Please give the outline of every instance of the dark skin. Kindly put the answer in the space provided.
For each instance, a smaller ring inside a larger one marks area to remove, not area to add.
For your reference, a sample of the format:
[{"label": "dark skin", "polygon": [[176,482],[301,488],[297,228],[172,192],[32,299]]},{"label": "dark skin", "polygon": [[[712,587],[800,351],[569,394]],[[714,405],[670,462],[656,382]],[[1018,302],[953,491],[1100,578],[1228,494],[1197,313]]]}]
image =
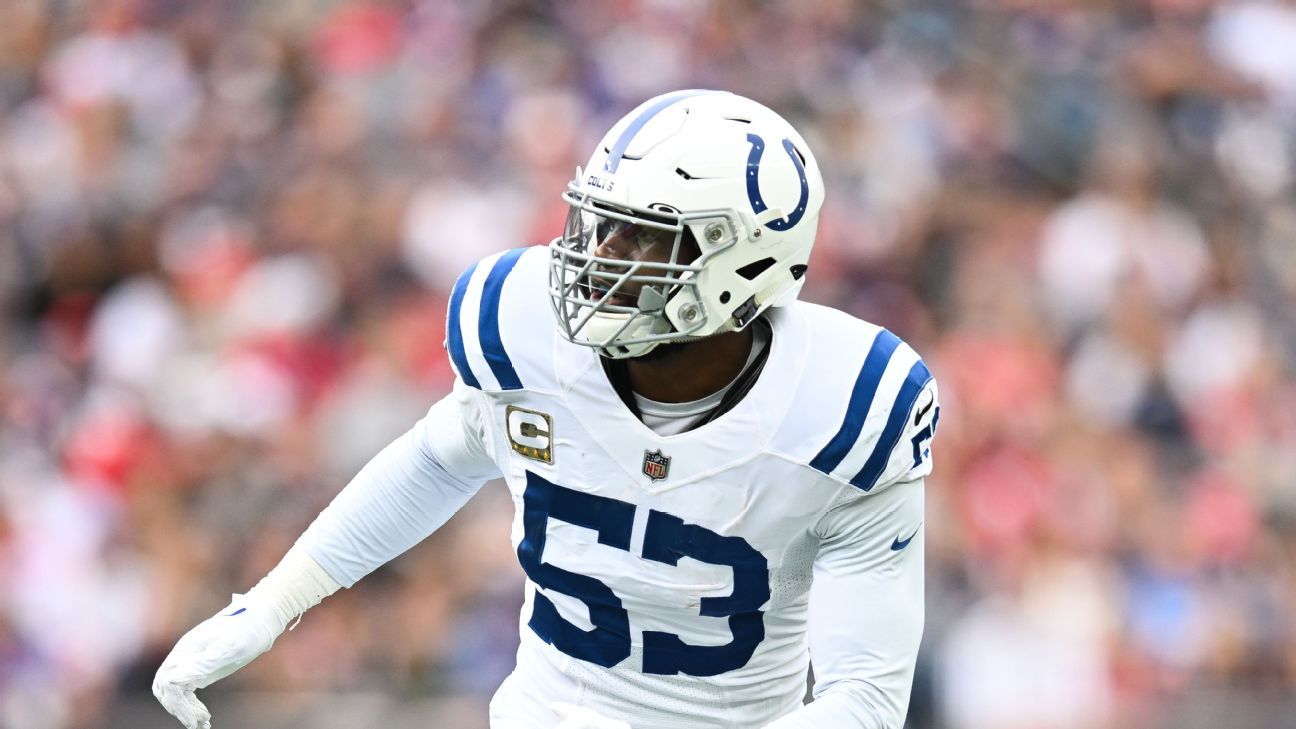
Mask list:
[{"label": "dark skin", "polygon": [[[658,402],[671,403],[691,402],[713,394],[732,382],[742,371],[753,345],[753,333],[749,327],[740,331],[728,332],[685,343],[659,345],[646,356],[626,360],[627,371],[632,389],[641,396]],[[644,230],[631,226],[606,236],[595,249],[596,256],[628,261],[666,262],[670,260],[674,234],[645,237]],[[692,262],[701,254],[691,235],[683,241],[679,263]],[[628,304],[637,298],[639,289],[626,287],[616,302]]]}]

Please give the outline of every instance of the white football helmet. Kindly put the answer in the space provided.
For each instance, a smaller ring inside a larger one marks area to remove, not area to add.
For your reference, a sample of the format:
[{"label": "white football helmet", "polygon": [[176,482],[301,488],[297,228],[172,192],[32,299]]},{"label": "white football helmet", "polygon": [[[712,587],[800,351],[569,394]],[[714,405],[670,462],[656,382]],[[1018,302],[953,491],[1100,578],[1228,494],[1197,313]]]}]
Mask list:
[{"label": "white football helmet", "polygon": [[[800,291],[815,236],[824,193],[819,167],[802,137],[779,115],[751,99],[722,91],[684,90],[652,98],[618,121],[600,142],[583,173],[579,168],[563,197],[571,207],[563,235],[551,242],[550,295],[560,329],[569,341],[597,348],[604,357],[625,358],[642,356],[663,342],[688,341],[743,328],[768,306],[790,303]],[[616,256],[610,244],[600,252],[600,246],[615,237],[620,242]]]}]

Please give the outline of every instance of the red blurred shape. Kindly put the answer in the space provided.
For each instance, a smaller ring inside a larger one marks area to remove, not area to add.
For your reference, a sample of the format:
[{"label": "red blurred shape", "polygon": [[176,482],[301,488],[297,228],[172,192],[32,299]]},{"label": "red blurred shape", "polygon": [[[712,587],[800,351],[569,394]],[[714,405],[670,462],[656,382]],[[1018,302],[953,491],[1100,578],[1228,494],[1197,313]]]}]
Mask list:
[{"label": "red blurred shape", "polygon": [[1198,474],[1192,481],[1182,515],[1184,529],[1194,554],[1202,561],[1217,563],[1231,563],[1246,559],[1251,552],[1259,527],[1259,515],[1253,496],[1232,476],[1218,469],[1209,469]]},{"label": "red blurred shape", "polygon": [[132,472],[156,447],[155,434],[146,422],[127,408],[110,408],[88,416],[78,424],[67,439],[64,449],[64,467],[69,476],[78,482],[106,487],[113,492],[121,492],[125,487]]},{"label": "red blurred shape", "polygon": [[991,447],[970,462],[960,483],[960,506],[974,546],[979,551],[999,552],[1016,548],[1028,540],[1037,526],[1049,495],[1054,490],[1054,476],[1045,461],[1032,451],[1008,445]]},{"label": "red blurred shape", "polygon": [[328,73],[361,74],[374,72],[389,63],[395,56],[401,41],[401,19],[399,14],[391,8],[368,4],[344,5],[323,22],[315,39],[315,52],[320,65]]}]

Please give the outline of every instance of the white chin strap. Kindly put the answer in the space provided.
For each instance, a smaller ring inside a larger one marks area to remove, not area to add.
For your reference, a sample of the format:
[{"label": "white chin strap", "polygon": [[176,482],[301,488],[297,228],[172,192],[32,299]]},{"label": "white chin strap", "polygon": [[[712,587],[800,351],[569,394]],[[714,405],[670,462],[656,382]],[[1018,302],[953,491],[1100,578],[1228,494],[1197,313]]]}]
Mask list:
[{"label": "white chin strap", "polygon": [[634,358],[647,354],[663,341],[635,342],[625,344],[617,343],[614,338],[633,339],[646,335],[664,333],[670,331],[670,325],[664,318],[654,317],[641,317],[641,321],[626,328],[626,319],[636,315],[599,312],[592,315],[590,319],[577,335],[591,345],[596,347],[603,356],[614,359]]},{"label": "white chin strap", "polygon": [[[597,347],[601,355],[613,359],[625,359],[643,356],[661,344],[694,341],[736,330],[737,325],[733,317],[727,317],[719,327],[700,336],[682,336],[677,339],[622,344],[614,341],[614,337],[632,340],[646,335],[663,334],[674,328],[666,317],[643,317],[641,321],[625,329],[626,318],[635,315],[598,312],[593,315],[578,335],[592,346]],[[764,301],[773,299],[768,306],[780,306],[788,304],[795,300],[803,282],[798,280],[794,285],[780,292],[781,285],[776,283],[755,295],[757,311],[765,309]]]}]

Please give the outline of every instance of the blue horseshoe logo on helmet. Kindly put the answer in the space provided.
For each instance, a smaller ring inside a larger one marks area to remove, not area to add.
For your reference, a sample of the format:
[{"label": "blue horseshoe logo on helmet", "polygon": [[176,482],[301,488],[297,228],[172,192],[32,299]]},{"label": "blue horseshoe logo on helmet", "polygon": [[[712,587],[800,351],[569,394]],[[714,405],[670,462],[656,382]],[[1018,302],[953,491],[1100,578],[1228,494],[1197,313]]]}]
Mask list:
[{"label": "blue horseshoe logo on helmet", "polygon": [[[792,229],[801,219],[806,211],[809,195],[809,187],[805,172],[804,166],[791,141],[784,137],[782,144],[797,170],[800,182],[800,197],[794,211],[784,219],[777,219],[764,224],[770,228],[780,232]],[[754,212],[759,215],[768,209],[768,205],[764,202],[760,191],[758,178],[761,160],[765,147],[764,139],[755,133],[748,133],[747,141],[752,145],[747,162],[746,184],[748,196]]]}]

